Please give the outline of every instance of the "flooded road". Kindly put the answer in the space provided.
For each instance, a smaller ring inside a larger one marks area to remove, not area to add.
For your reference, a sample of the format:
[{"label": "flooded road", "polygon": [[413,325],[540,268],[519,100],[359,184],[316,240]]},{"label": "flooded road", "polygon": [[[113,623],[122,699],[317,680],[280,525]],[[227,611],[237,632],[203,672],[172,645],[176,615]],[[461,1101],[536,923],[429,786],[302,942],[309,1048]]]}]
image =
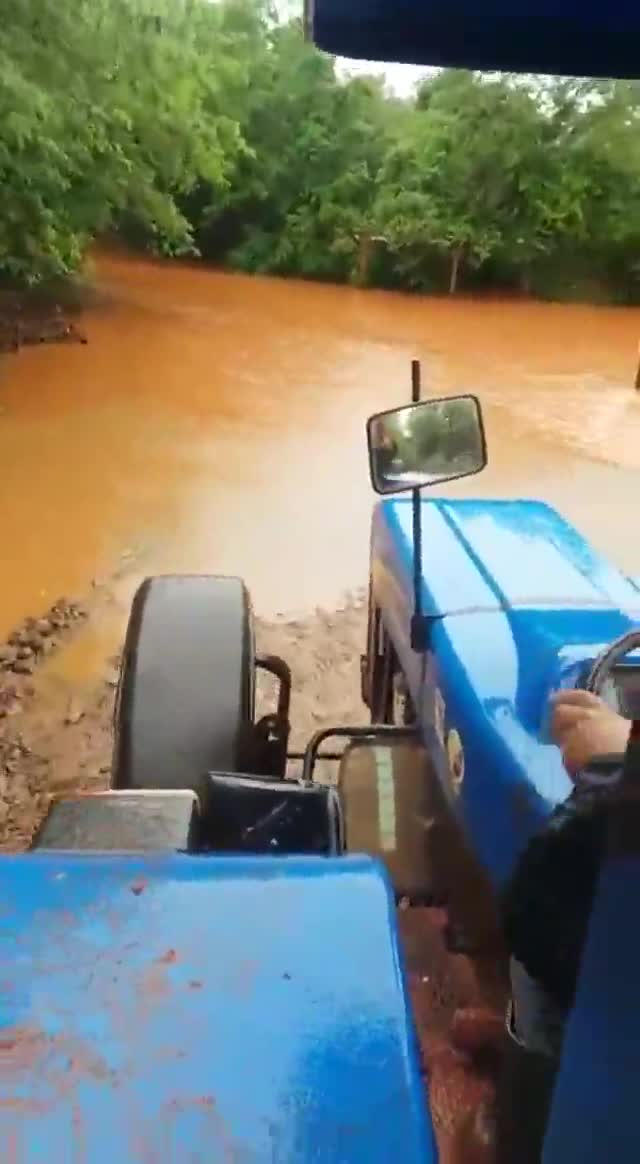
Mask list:
[{"label": "flooded road", "polygon": [[142,575],[159,571],[205,571],[244,574],[260,613],[334,605],[345,590],[365,584],[371,500],[363,424],[369,412],[408,400],[410,360],[422,359],[425,394],[477,391],[485,409],[491,463],[484,476],[447,487],[449,494],[534,495],[557,505],[623,567],[640,575],[640,554],[634,518],[640,466],[640,398],[631,391],[640,329],[640,311],[550,305],[436,300],[218,273],[196,268],[111,257],[98,260],[95,274],[103,299],[83,320],[88,346],[46,346],[3,358],[0,368],[0,424],[2,565],[0,636],[23,616],[45,608],[59,594],[83,594],[125,562],[117,612],[121,622],[131,590]]}]

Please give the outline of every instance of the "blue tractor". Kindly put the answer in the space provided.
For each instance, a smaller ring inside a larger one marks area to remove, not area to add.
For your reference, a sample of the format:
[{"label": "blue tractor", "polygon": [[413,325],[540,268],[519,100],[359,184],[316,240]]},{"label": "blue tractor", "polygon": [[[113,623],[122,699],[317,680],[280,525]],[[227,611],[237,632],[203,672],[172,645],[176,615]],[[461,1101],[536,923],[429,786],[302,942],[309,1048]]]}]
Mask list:
[{"label": "blue tractor", "polygon": [[[202,576],[148,578],[133,601],[117,698],[112,786],[108,792],[57,800],[26,854],[1,858],[0,1139],[8,1162],[275,1164],[427,1164],[438,1159],[433,1095],[423,1070],[399,927],[412,912],[446,903],[450,949],[493,950],[496,962],[512,967],[505,1020],[506,1068],[490,1158],[515,1164],[630,1164],[640,1157],[634,1097],[640,1064],[640,932],[634,900],[640,884],[638,720],[640,586],[598,555],[559,514],[536,500],[428,500],[424,488],[481,471],[487,455],[480,405],[473,396],[420,401],[419,370],[414,366],[412,403],[368,420],[372,485],[381,498],[372,521],[368,628],[361,687],[372,723],[319,732],[299,757],[289,751],[290,671],[282,659],[257,657],[250,599],[241,580]],[[637,68],[639,10],[623,0],[607,7],[458,0],[316,0],[308,12],[308,29],[323,49],[352,56],[496,69],[632,75]],[[547,733],[548,695],[564,685],[595,690],[634,722],[627,754],[599,759],[575,790]],[[555,1015],[557,1040],[550,1054],[520,1038],[530,1008]],[[256,716],[256,675],[261,669],[275,677],[279,696],[272,714]],[[317,780],[319,759],[337,763],[336,782]]]}]

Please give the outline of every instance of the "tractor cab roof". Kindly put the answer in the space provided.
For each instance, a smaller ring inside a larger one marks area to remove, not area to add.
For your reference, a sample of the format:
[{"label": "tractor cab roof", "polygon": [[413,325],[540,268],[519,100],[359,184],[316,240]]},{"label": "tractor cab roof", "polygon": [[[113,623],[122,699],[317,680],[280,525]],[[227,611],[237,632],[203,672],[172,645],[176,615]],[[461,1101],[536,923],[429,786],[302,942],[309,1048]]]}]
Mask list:
[{"label": "tractor cab roof", "polygon": [[640,77],[640,5],[634,0],[543,0],[306,0],[306,31],[320,48],[337,55],[358,59],[493,71],[592,77],[631,78]]}]

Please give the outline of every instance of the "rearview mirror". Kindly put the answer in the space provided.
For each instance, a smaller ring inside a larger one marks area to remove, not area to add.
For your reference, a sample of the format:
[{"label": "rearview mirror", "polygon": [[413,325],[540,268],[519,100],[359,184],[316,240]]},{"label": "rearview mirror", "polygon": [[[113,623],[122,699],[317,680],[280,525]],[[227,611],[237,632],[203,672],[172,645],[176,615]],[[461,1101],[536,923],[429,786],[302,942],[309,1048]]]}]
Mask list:
[{"label": "rearview mirror", "polygon": [[480,472],[487,463],[485,435],[480,405],[477,397],[465,395],[424,401],[372,416],[367,425],[371,480],[374,490],[380,494],[397,493],[440,483]]}]

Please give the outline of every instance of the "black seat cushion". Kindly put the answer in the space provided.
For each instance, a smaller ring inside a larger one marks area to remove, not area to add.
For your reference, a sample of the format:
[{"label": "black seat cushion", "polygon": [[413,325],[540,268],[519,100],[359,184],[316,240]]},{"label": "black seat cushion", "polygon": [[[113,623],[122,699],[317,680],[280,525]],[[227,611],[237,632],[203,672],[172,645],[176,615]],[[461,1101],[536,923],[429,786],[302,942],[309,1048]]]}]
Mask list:
[{"label": "black seat cushion", "polygon": [[332,787],[287,780],[271,781],[251,776],[211,773],[208,779],[204,826],[204,843],[210,850],[249,853],[334,855],[343,851],[341,815],[337,795]]}]

